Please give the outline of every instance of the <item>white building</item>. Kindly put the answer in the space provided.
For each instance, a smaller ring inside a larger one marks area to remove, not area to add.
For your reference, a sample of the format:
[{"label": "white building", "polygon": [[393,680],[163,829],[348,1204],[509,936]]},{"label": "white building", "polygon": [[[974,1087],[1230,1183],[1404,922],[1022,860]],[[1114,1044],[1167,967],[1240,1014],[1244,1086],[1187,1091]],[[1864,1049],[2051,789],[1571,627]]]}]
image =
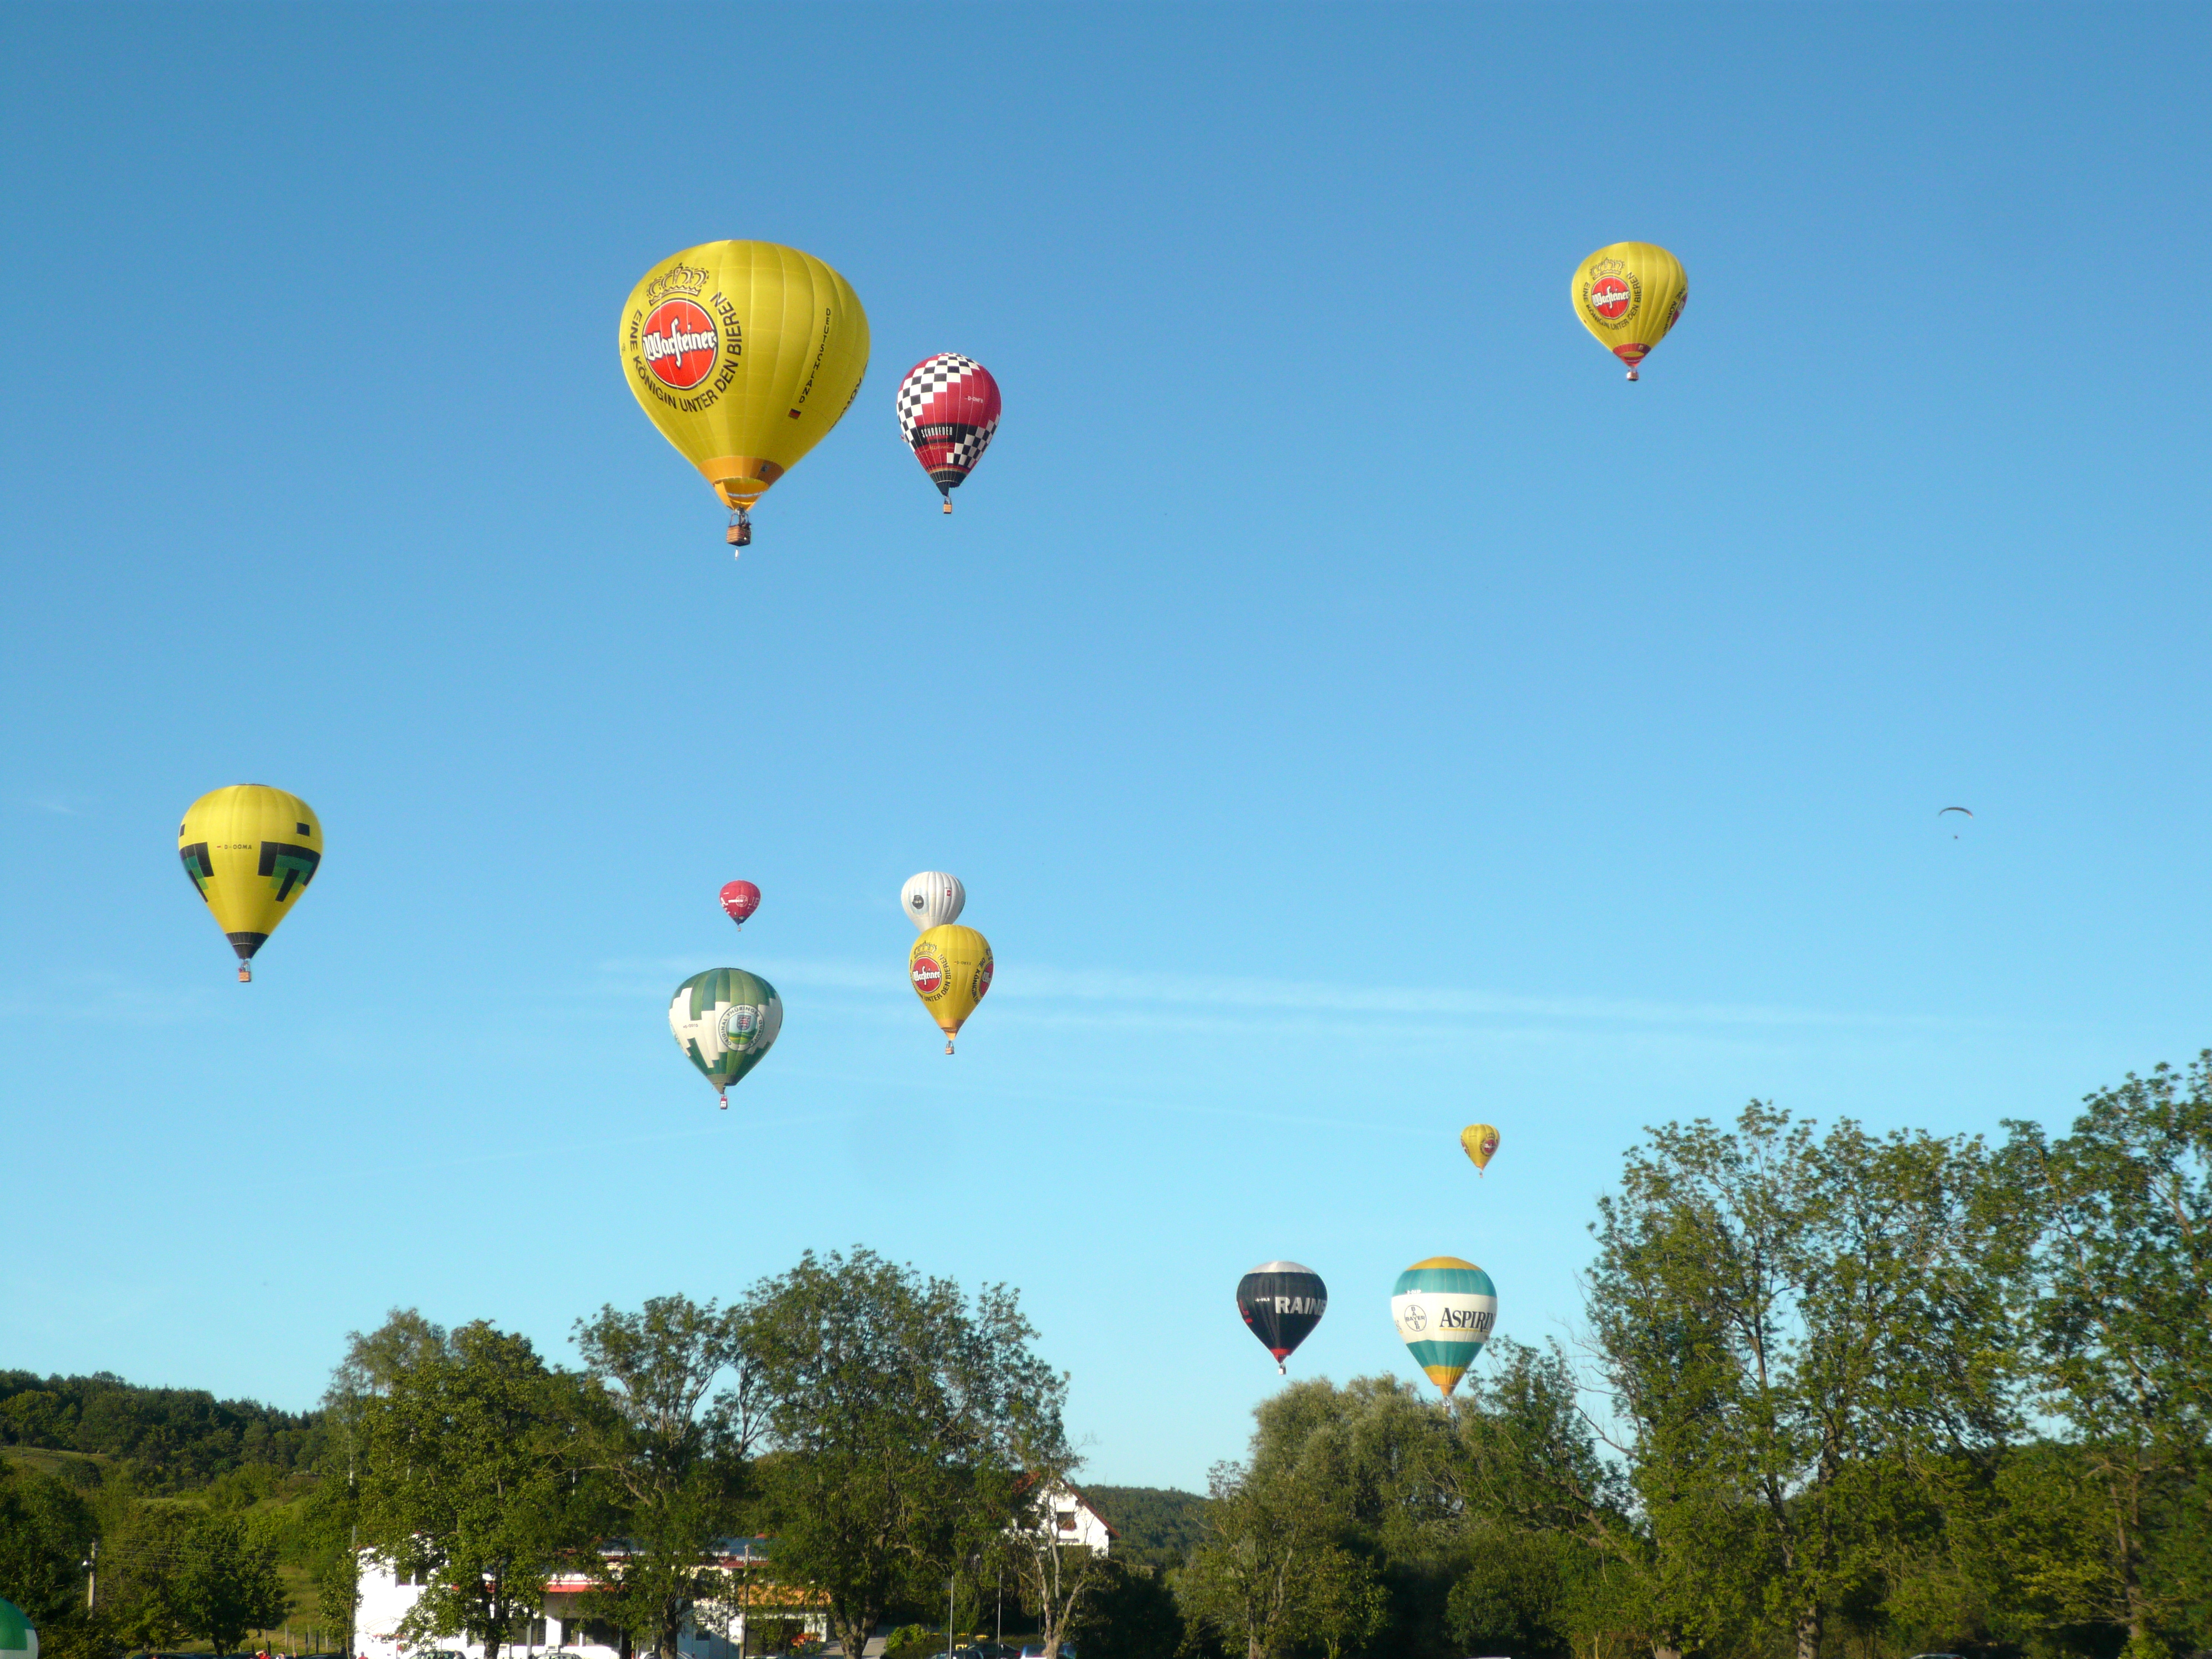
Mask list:
[{"label": "white building", "polygon": [[1118,1534],[1093,1510],[1078,1490],[1063,1486],[1054,1486],[1047,1498],[1046,1508],[1051,1534],[1062,1545],[1080,1545],[1098,1555],[1109,1555],[1111,1544]]},{"label": "white building", "polygon": [[[765,1582],[767,1538],[725,1540],[713,1565],[727,1587],[724,1596],[696,1607],[679,1634],[678,1659],[738,1659],[749,1650],[761,1653],[765,1640],[784,1648],[795,1631],[820,1640],[829,1635],[827,1599],[817,1591]],[[431,1638],[411,1646],[399,1638],[399,1625],[422,1593],[428,1574],[404,1577],[389,1563],[365,1550],[361,1558],[356,1648],[360,1659],[484,1659],[484,1644],[456,1638]],[[592,1587],[589,1576],[577,1573],[550,1578],[544,1585],[541,1614],[511,1634],[501,1652],[519,1659],[626,1659],[632,1650],[623,1632],[586,1613],[585,1598]],[[625,1552],[618,1545],[602,1549],[603,1557],[618,1560]]]}]

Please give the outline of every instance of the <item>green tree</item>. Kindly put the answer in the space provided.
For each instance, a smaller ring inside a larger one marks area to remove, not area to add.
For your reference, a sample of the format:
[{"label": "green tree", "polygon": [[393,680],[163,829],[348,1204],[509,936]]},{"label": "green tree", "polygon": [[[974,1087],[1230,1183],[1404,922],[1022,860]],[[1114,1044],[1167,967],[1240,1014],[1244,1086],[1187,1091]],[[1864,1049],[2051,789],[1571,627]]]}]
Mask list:
[{"label": "green tree", "polygon": [[55,1477],[0,1458],[0,1592],[22,1609],[40,1633],[42,1650],[63,1659],[87,1650],[93,1635],[86,1600],[86,1577],[82,1565],[97,1534],[92,1506],[81,1493]]},{"label": "green tree", "polygon": [[718,1540],[736,1530],[747,1458],[764,1425],[758,1368],[746,1343],[744,1310],[722,1311],[678,1295],[650,1299],[634,1315],[607,1307],[575,1328],[589,1385],[581,1396],[578,1456],[612,1497],[613,1524],[629,1547],[623,1556],[602,1560],[594,1607],[672,1656],[684,1621],[697,1603],[725,1594],[720,1573],[711,1565]]},{"label": "green tree", "polygon": [[758,1464],[777,1539],[772,1567],[781,1577],[816,1587],[828,1596],[834,1629],[848,1654],[858,1654],[885,1611],[905,1596],[933,1597],[957,1564],[994,1547],[1019,1510],[1020,1447],[1056,1439],[1066,1382],[1030,1350],[1035,1334],[1007,1287],[985,1286],[971,1301],[949,1279],[927,1279],[859,1248],[849,1255],[807,1254],[789,1273],[762,1282],[751,1295],[748,1335],[768,1401],[771,1450]]},{"label": "green tree", "polygon": [[333,1389],[343,1394],[354,1440],[362,1543],[401,1569],[427,1571],[429,1581],[401,1626],[407,1640],[463,1634],[483,1643],[491,1659],[517,1626],[539,1612],[547,1576],[569,1552],[592,1540],[578,1498],[575,1380],[548,1370],[526,1339],[477,1322],[447,1334],[407,1313],[370,1336],[356,1335]]},{"label": "green tree", "polygon": [[2033,1217],[2037,1291],[2029,1316],[2043,1370],[2042,1404],[2071,1427],[2097,1510],[2091,1531],[2103,1545],[2087,1571],[2076,1548],[2040,1554],[2042,1575],[2075,1615],[2112,1620],[2128,1629],[2130,1659],[2160,1659],[2172,1633],[2212,1640],[2212,1586],[2197,1541],[2212,1534],[2212,1050],[2180,1073],[2166,1066],[2088,1097],[2069,1134],[2049,1143],[2036,1125],[2014,1121],[2002,1161],[2006,1188]]},{"label": "green tree", "polygon": [[1656,1545],[1651,1616],[1663,1649],[1778,1627],[1799,1659],[1819,1659],[1827,1617],[1876,1572],[1899,1528],[1924,1522],[1926,1490],[1999,1450],[2012,1425],[2009,1367],[2014,1358],[1998,1252],[1982,1205],[1984,1161],[1978,1143],[1900,1133],[1878,1139],[1846,1121],[1823,1136],[1755,1101],[1727,1132],[1705,1121],[1656,1129],[1628,1158],[1620,1192],[1601,1200],[1589,1310],[1619,1411],[1630,1425],[1632,1479]]},{"label": "green tree", "polygon": [[1310,1620],[1311,1577],[1317,1561],[1334,1544],[1327,1518],[1316,1511],[1306,1493],[1280,1474],[1260,1475],[1242,1464],[1224,1462],[1210,1470],[1206,1537],[1175,1578],[1175,1594],[1188,1625],[1212,1634],[1231,1652],[1241,1650],[1246,1659],[1277,1659],[1305,1635]]},{"label": "green tree", "polygon": [[178,1622],[186,1632],[207,1640],[217,1654],[235,1652],[246,1631],[266,1628],[284,1620],[289,1601],[278,1569],[276,1543],[239,1516],[210,1513],[203,1516],[183,1535],[168,1593]]}]

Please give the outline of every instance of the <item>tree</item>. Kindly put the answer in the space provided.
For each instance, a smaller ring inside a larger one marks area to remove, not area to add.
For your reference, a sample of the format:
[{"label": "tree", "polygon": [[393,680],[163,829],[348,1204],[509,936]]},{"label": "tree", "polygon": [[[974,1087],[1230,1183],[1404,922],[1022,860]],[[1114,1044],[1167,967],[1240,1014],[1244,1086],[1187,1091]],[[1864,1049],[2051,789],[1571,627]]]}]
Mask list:
[{"label": "tree", "polygon": [[683,1623],[697,1602],[722,1594],[722,1581],[711,1564],[719,1540],[734,1529],[747,1457],[763,1425],[758,1367],[746,1345],[744,1313],[693,1303],[681,1295],[649,1299],[635,1315],[604,1307],[595,1320],[577,1322],[576,1335],[590,1386],[583,1395],[579,1456],[612,1494],[616,1525],[630,1547],[626,1555],[602,1562],[595,1605],[627,1628],[649,1637],[661,1655],[674,1656]]},{"label": "tree", "polygon": [[361,1540],[398,1567],[428,1571],[428,1583],[401,1626],[406,1639],[464,1634],[484,1643],[487,1659],[495,1659],[510,1631],[539,1610],[545,1578],[567,1553],[592,1541],[577,1500],[574,1380],[548,1370],[527,1340],[477,1322],[447,1334],[410,1313],[397,1315],[381,1332],[355,1338],[333,1389],[344,1397],[356,1452]]},{"label": "tree", "polygon": [[1628,1158],[1620,1193],[1601,1200],[1589,1309],[1609,1382],[1632,1436],[1626,1450],[1656,1548],[1653,1620],[1667,1648],[1766,1621],[1785,1629],[1797,1659],[1817,1659],[1828,1613],[1863,1587],[1902,1528],[1925,1524],[1929,1486],[1954,1483],[1960,1465],[1993,1457],[2012,1426],[2006,1291],[1981,1199],[1984,1162],[1978,1143],[1899,1133],[1878,1139],[1844,1121],[1825,1137],[1755,1101],[1728,1133],[1705,1121],[1656,1129]]},{"label": "tree", "polygon": [[90,1645],[84,1573],[81,1565],[96,1534],[93,1510],[83,1496],[54,1476],[0,1458],[0,1592],[19,1606],[41,1634],[42,1650],[62,1659]]},{"label": "tree", "polygon": [[2093,1533],[2105,1541],[2101,1559],[2071,1587],[2075,1615],[2108,1618],[2127,1628],[2130,1659],[2158,1659],[2166,1646],[2160,1627],[2212,1597],[2212,1583],[2158,1585],[2160,1534],[2212,1536],[2212,1050],[2179,1074],[2166,1066],[2088,1097],[2069,1136],[2047,1144],[2039,1127],[2015,1121],[2002,1161],[2006,1189],[2033,1219],[2037,1291],[2029,1315],[2033,1338],[2045,1367],[2042,1403],[2072,1428],[2099,1510]]},{"label": "tree", "polygon": [[1006,1286],[984,1286],[970,1302],[951,1280],[927,1279],[859,1248],[849,1255],[807,1254],[789,1273],[762,1282],[751,1294],[748,1334],[768,1401],[770,1452],[758,1464],[778,1537],[772,1566],[780,1577],[816,1587],[828,1596],[834,1627],[848,1654],[858,1654],[889,1607],[906,1595],[933,1595],[957,1563],[996,1547],[1019,1512],[1020,1447],[1054,1440],[1066,1384],[1030,1350],[1035,1334]]},{"label": "tree", "polygon": [[186,1632],[207,1639],[216,1654],[234,1652],[246,1631],[271,1626],[284,1619],[289,1603],[278,1571],[276,1545],[239,1516],[208,1514],[184,1535],[169,1590],[178,1622]]},{"label": "tree", "polygon": [[1175,1581],[1176,1597],[1188,1624],[1213,1633],[1231,1650],[1242,1649],[1246,1659],[1275,1659],[1303,1636],[1308,1615],[1310,1575],[1321,1553],[1331,1545],[1326,1522],[1287,1480],[1258,1477],[1243,1465],[1224,1462],[1210,1470],[1206,1540],[1198,1547]]}]

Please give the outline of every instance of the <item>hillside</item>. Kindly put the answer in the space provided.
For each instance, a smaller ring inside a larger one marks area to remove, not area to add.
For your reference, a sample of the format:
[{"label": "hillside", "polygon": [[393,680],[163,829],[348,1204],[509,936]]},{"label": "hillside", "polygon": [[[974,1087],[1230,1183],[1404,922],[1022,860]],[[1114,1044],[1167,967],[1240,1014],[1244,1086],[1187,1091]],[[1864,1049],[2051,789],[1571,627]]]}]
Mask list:
[{"label": "hillside", "polygon": [[106,1372],[87,1376],[40,1376],[29,1371],[0,1371],[0,1449],[80,1485],[96,1485],[106,1467],[126,1471],[140,1491],[154,1493],[192,1491],[252,1467],[285,1474],[310,1468],[322,1443],[321,1413],[289,1413],[249,1401],[219,1400],[205,1390],[137,1386]]},{"label": "hillside", "polygon": [[1115,1557],[1133,1565],[1160,1568],[1180,1566],[1193,1547],[1203,1539],[1206,1498],[1175,1488],[1085,1486],[1081,1489],[1086,1500],[1118,1534],[1114,1551]]}]

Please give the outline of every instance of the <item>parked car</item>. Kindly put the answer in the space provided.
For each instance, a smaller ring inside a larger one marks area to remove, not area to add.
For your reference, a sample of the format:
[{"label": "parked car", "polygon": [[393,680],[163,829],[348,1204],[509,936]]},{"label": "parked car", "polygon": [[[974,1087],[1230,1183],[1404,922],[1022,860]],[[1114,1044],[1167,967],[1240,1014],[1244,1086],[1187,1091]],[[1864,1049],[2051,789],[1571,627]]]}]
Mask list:
[{"label": "parked car", "polygon": [[[1044,1659],[1045,1645],[1042,1641],[1033,1641],[1023,1644],[1018,1659]],[[1077,1648],[1073,1643],[1062,1642],[1058,1651],[1062,1659],[1077,1659]]]}]

